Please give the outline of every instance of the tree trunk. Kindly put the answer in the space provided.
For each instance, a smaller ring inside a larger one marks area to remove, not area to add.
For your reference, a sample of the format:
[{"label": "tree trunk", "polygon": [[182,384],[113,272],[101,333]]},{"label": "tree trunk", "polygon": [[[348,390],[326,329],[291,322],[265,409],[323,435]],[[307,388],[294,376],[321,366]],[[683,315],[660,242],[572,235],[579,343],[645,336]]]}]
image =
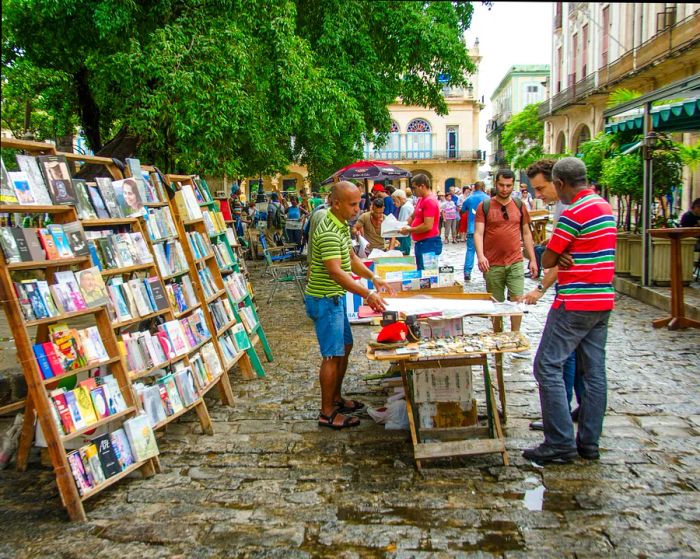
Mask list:
[{"label": "tree trunk", "polygon": [[90,88],[89,81],[89,73],[86,67],[81,67],[73,77],[76,87],[81,125],[90,149],[95,153],[103,148],[100,131],[100,111],[95,101]]}]

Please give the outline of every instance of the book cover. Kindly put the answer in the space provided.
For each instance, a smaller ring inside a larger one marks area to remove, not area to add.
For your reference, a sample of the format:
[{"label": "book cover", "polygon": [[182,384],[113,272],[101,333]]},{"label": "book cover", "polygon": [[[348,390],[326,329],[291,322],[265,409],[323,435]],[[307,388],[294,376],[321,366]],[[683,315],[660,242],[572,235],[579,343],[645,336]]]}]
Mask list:
[{"label": "book cover", "polygon": [[95,485],[98,485],[104,482],[107,476],[100,458],[99,455],[97,445],[93,443],[83,447],[84,451],[84,457],[88,464],[92,474],[93,480]]},{"label": "book cover", "polygon": [[116,198],[112,184],[112,179],[107,177],[98,177],[95,179],[97,186],[97,188],[105,205],[108,212],[112,218],[119,218],[124,217],[117,203]]},{"label": "book cover", "polygon": [[126,434],[121,427],[110,434],[110,438],[114,452],[118,460],[122,470],[126,469],[129,466],[134,463],[134,459],[131,450]]},{"label": "book cover", "polygon": [[11,204],[17,204],[17,199],[13,188],[10,183],[9,176],[4,163],[4,161],[0,156],[0,205]]},{"label": "book cover", "polygon": [[181,411],[184,407],[178,389],[177,384],[172,374],[169,374],[162,377],[157,381],[164,386],[166,390],[173,409],[174,413]]},{"label": "book cover", "polygon": [[2,248],[5,260],[8,264],[13,263],[17,263],[22,261],[15,237],[12,231],[15,228],[7,227],[0,227],[0,245]]},{"label": "book cover", "polygon": [[145,202],[149,200],[147,188],[143,170],[141,168],[139,160],[134,158],[126,158],[125,162],[129,168],[131,175],[130,180],[134,181],[140,199]]},{"label": "book cover", "polygon": [[38,204],[30,187],[29,179],[26,173],[20,171],[18,172],[9,172],[8,175],[19,204],[24,205],[33,205]]},{"label": "book cover", "polygon": [[186,406],[193,404],[197,400],[198,396],[196,386],[195,386],[191,370],[187,368],[176,372],[173,376],[182,399],[182,403]]},{"label": "book cover", "polygon": [[158,455],[158,448],[153,431],[145,414],[142,414],[126,420],[123,424],[123,428],[127,436],[135,460],[139,462]]},{"label": "book cover", "polygon": [[91,400],[92,400],[95,411],[99,420],[109,416],[110,412],[107,401],[103,386],[99,386],[90,391]]},{"label": "book cover", "polygon": [[78,221],[70,223],[63,224],[63,231],[68,240],[69,245],[71,250],[75,256],[88,256],[90,253],[82,224]]},{"label": "book cover", "polygon": [[80,291],[79,285],[74,273],[69,271],[64,272],[55,272],[54,277],[60,290],[63,294],[63,296],[68,298],[68,303],[72,311],[82,310],[88,308]]},{"label": "book cover", "polygon": [[24,280],[22,283],[33,310],[34,314],[37,319],[48,318],[50,315],[41,295],[37,282],[30,280]]},{"label": "book cover", "polygon": [[75,205],[77,201],[73,187],[67,161],[64,155],[47,155],[37,157],[37,162],[48,186],[50,196],[55,204],[59,204]]},{"label": "book cover", "polygon": [[50,395],[57,411],[64,431],[67,434],[72,432],[76,429],[67,401],[65,393],[62,388],[51,392]]},{"label": "book cover", "polygon": [[43,205],[53,205],[52,201],[35,157],[27,155],[16,154],[16,159],[20,170],[26,174],[29,180],[31,190],[38,204]]},{"label": "book cover", "polygon": [[46,254],[40,242],[37,228],[23,228],[24,237],[31,256],[31,261],[41,261],[46,259]]},{"label": "book cover", "polygon": [[89,197],[94,208],[98,218],[104,219],[110,218],[110,215],[106,207],[97,185],[89,183],[86,183],[87,188]]},{"label": "book cover", "polygon": [[72,179],[73,187],[76,194],[76,209],[79,219],[93,219],[97,218],[97,214],[91,202],[86,181],[78,178],[79,179]]},{"label": "book cover", "polygon": [[44,228],[40,228],[38,231],[39,235],[39,239],[48,260],[51,260],[59,258],[59,254],[57,250],[52,236],[48,229]]},{"label": "book cover", "polygon": [[105,386],[105,393],[108,398],[108,405],[110,410],[110,414],[113,414],[128,409],[122,393],[114,376],[110,374],[99,378],[101,378],[103,382],[102,386]]},{"label": "book cover", "polygon": [[160,395],[159,387],[155,385],[144,386],[139,395],[143,404],[143,408],[147,415],[150,423],[153,426],[167,418],[167,417]]},{"label": "book cover", "polygon": [[65,400],[73,422],[75,430],[79,430],[87,426],[87,424],[81,415],[77,400],[75,393],[71,390],[65,392]]},{"label": "book cover", "polygon": [[47,281],[41,280],[36,282],[40,293],[44,303],[48,311],[50,316],[56,316],[60,314],[52,296],[49,286]]},{"label": "book cover", "polygon": [[101,257],[95,239],[90,239],[88,242],[88,248],[92,264],[96,266],[101,270],[105,267]]},{"label": "book cover", "polygon": [[26,291],[25,285],[19,282],[14,282],[13,285],[24,320],[29,321],[34,320],[35,318],[33,307]]},{"label": "book cover", "polygon": [[92,307],[107,304],[109,299],[105,285],[99,270],[97,267],[93,267],[75,272],[76,278],[85,303],[88,307]]},{"label": "book cover", "polygon": [[112,437],[108,432],[93,439],[93,443],[96,448],[96,453],[103,472],[105,477],[109,478],[121,472],[123,468],[118,458],[112,443]]},{"label": "book cover", "polygon": [[90,484],[88,477],[85,471],[79,450],[75,450],[67,455],[67,459],[71,468],[71,472],[75,480],[79,493],[81,496],[87,493],[92,487]]},{"label": "book cover", "polygon": [[47,228],[54,241],[59,257],[63,258],[64,257],[68,258],[73,256],[68,239],[63,229],[63,226],[59,224],[49,224]]},{"label": "book cover", "polygon": [[162,383],[157,383],[155,385],[158,389],[162,405],[164,409],[167,416],[173,415],[174,411],[172,404],[168,395],[167,389],[165,387]]},{"label": "book cover", "polygon": [[168,360],[175,358],[176,354],[172,343],[166,331],[159,331],[156,335],[165,355]]},{"label": "book cover", "polygon": [[47,379],[55,376],[49,362],[44,350],[41,344],[33,344],[33,351],[37,361],[43,379]]},{"label": "book cover", "polygon": [[182,331],[180,323],[175,320],[164,323],[162,326],[170,340],[175,356],[180,356],[188,351],[189,347]]},{"label": "book cover", "polygon": [[10,228],[14,237],[20,257],[21,261],[30,261],[33,259],[25,234],[25,230],[20,227]]},{"label": "book cover", "polygon": [[64,361],[63,357],[56,345],[52,342],[45,342],[41,344],[54,376],[59,376],[63,374],[65,370]]},{"label": "book cover", "polygon": [[233,326],[231,330],[234,337],[235,344],[238,351],[245,351],[251,347],[250,341],[247,333],[245,329],[242,324],[238,323]]},{"label": "book cover", "polygon": [[89,391],[83,386],[79,386],[73,390],[76,400],[76,404],[83,419],[86,425],[90,425],[98,421]]},{"label": "book cover", "polygon": [[142,216],[146,214],[144,206],[144,197],[143,188],[140,188],[138,181],[143,179],[128,178],[117,181],[113,181],[112,185],[116,199],[121,211],[125,217],[133,217]]}]

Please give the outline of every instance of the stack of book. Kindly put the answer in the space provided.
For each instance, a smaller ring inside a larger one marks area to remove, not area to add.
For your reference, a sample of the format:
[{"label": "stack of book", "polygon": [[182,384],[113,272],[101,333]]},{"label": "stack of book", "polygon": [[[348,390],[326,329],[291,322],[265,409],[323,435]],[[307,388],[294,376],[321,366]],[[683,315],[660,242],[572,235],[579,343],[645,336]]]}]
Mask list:
[{"label": "stack of book", "polygon": [[157,275],[146,278],[137,278],[127,281],[120,277],[114,277],[107,282],[107,290],[117,320],[124,321],[146,316],[150,314],[168,309],[169,305],[165,289]]},{"label": "stack of book", "polygon": [[179,214],[183,220],[195,220],[203,217],[202,212],[192,186],[189,184],[184,184],[178,183],[178,189],[173,198]]},{"label": "stack of book", "polygon": [[194,292],[190,277],[186,275],[181,277],[179,282],[175,281],[170,282],[165,285],[166,292],[171,305],[177,309],[181,313],[192,307],[197,305],[198,301]]},{"label": "stack of book", "polygon": [[236,272],[229,275],[224,281],[224,286],[231,298],[235,301],[239,302],[248,295],[247,283],[245,277],[241,274]]},{"label": "stack of book", "polygon": [[253,333],[258,326],[258,322],[252,309],[248,306],[244,306],[239,308],[238,312],[242,322],[246,329],[248,333]]},{"label": "stack of book", "polygon": [[126,357],[130,372],[137,373],[157,367],[185,354],[211,337],[202,310],[197,308],[191,315],[181,319],[169,321],[159,325],[156,334],[146,331],[140,331],[122,334],[120,344],[123,353]]},{"label": "stack of book", "polygon": [[205,387],[221,375],[223,371],[223,369],[217,353],[211,342],[203,345],[201,349],[190,357],[191,368],[200,387]]},{"label": "stack of book", "polygon": [[188,270],[188,264],[182,247],[179,240],[169,240],[165,242],[153,245],[156,261],[162,276],[170,276]]},{"label": "stack of book", "polygon": [[22,280],[13,284],[24,318],[28,321],[60,316],[62,313],[79,311],[109,303],[106,288],[98,269],[95,267],[75,272],[67,271],[54,273],[56,283],[49,286],[46,281],[35,279]]},{"label": "stack of book", "polygon": [[67,456],[71,470],[80,494],[84,495],[107,480],[123,471],[133,464],[158,455],[158,449],[152,429],[145,414],[124,421],[123,427],[92,439],[92,442],[71,453]]},{"label": "stack of book", "polygon": [[140,232],[131,232],[115,233],[109,230],[101,231],[88,231],[86,235],[88,242],[89,253],[93,262],[100,270],[126,267],[153,262],[153,257],[143,236]]},{"label": "stack of book", "polygon": [[85,256],[89,254],[86,238],[80,222],[64,224],[51,224],[44,228],[0,227],[0,244],[8,264],[22,262],[40,261]]},{"label": "stack of book", "polygon": [[109,358],[98,330],[95,326],[82,329],[69,328],[66,324],[57,324],[49,327],[50,341],[34,344],[33,349],[42,377],[46,379],[57,377],[73,370],[92,365],[96,366],[110,359]]},{"label": "stack of book", "polygon": [[226,231],[226,224],[223,215],[218,211],[204,211],[202,214],[207,231],[210,236],[214,236]]},{"label": "stack of book", "polygon": [[194,186],[193,191],[198,203],[203,204],[209,203],[213,201],[210,196],[207,188],[203,184],[203,180],[198,176],[193,179]]},{"label": "stack of book", "polygon": [[105,418],[128,409],[114,375],[108,375],[103,377],[92,377],[81,381],[75,389],[69,391],[62,387],[51,391],[49,395],[53,404],[52,413],[59,432],[64,436],[89,426]]},{"label": "stack of book", "polygon": [[227,364],[231,362],[238,354],[250,348],[251,346],[249,338],[244,328],[241,324],[235,324],[234,326],[222,334],[219,338],[219,343],[223,353],[224,359]]},{"label": "stack of book", "polygon": [[147,231],[152,241],[156,241],[177,236],[177,230],[168,207],[161,208],[150,208],[145,216]]},{"label": "stack of book", "polygon": [[192,254],[196,260],[209,256],[212,252],[212,247],[209,239],[202,236],[200,232],[195,231],[193,232],[188,232],[187,236],[189,244],[192,250]]},{"label": "stack of book", "polygon": [[228,268],[232,266],[234,262],[225,243],[221,242],[213,243],[213,249],[217,264],[219,268]]},{"label": "stack of book", "polygon": [[212,317],[214,325],[217,331],[234,320],[235,316],[228,298],[221,298],[214,301],[209,307]]},{"label": "stack of book", "polygon": [[191,367],[184,367],[170,374],[164,375],[151,385],[146,385],[139,383],[135,384],[134,388],[141,402],[151,425],[155,426],[167,418],[196,402],[199,397],[199,393],[195,384],[194,377]]},{"label": "stack of book", "polygon": [[201,286],[203,291],[206,298],[212,297],[219,289],[216,284],[213,276],[209,268],[204,268],[197,271]]}]

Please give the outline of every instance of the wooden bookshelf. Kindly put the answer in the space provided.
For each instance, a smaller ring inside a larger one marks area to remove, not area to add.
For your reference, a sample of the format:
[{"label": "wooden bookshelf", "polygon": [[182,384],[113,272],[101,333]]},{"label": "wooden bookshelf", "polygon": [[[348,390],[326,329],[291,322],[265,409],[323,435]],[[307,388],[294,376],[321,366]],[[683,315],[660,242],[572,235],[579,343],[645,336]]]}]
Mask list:
[{"label": "wooden bookshelf", "polygon": [[[76,438],[97,427],[133,416],[137,409],[112,327],[110,318],[104,305],[73,312],[62,313],[58,316],[29,321],[24,320],[20,304],[13,288],[13,273],[19,270],[44,269],[46,282],[53,283],[55,269],[64,266],[75,266],[81,269],[91,268],[90,258],[85,257],[43,261],[24,262],[19,265],[8,265],[0,251],[0,289],[6,296],[4,307],[15,342],[18,360],[22,365],[28,389],[24,419],[17,456],[17,468],[21,471],[26,471],[29,453],[33,440],[35,418],[39,422],[54,471],[61,500],[72,520],[87,520],[86,513],[82,503],[85,496],[81,496],[72,474],[65,443]],[[127,405],[126,409],[87,427],[66,435],[62,434],[52,412],[53,403],[49,394],[49,386],[54,385],[67,377],[75,377],[99,366],[105,366],[109,368],[122,392],[123,398]],[[42,343],[49,340],[48,324],[60,321],[68,321],[93,314],[96,326],[109,359],[101,363],[95,363],[44,380],[32,347],[34,343]],[[75,209],[71,206],[28,206],[14,205],[3,207],[8,211],[27,215],[46,212],[54,216],[54,223],[63,224],[79,221]],[[7,141],[4,137],[0,142],[2,146],[23,149],[32,153],[54,153],[46,145],[33,142]],[[146,476],[154,475],[160,468],[157,457],[134,464],[130,471],[140,470]],[[96,494],[106,487],[122,479],[127,474],[123,473],[92,489],[91,494]],[[36,326],[35,339],[31,338],[27,328]]]}]

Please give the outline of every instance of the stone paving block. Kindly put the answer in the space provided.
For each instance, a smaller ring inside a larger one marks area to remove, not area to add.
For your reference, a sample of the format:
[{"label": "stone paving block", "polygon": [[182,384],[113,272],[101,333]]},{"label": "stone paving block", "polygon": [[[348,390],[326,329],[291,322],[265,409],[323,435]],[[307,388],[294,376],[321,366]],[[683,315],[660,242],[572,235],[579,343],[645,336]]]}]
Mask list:
[{"label": "stone paving block", "polygon": [[250,525],[223,525],[214,525],[210,532],[203,539],[205,544],[219,546],[224,548],[234,543],[236,547],[243,548],[250,546],[262,546],[269,548],[282,547],[291,549],[300,547],[304,541],[304,527],[299,525],[282,528],[274,528],[266,529],[262,526]]},{"label": "stone paving block", "polygon": [[426,537],[428,532],[414,526],[389,526],[362,524],[350,524],[342,522],[333,522],[322,525],[319,537],[319,544],[330,546],[347,544],[352,546],[360,545],[366,548],[386,548],[394,545],[396,549],[416,549],[422,539]]}]

